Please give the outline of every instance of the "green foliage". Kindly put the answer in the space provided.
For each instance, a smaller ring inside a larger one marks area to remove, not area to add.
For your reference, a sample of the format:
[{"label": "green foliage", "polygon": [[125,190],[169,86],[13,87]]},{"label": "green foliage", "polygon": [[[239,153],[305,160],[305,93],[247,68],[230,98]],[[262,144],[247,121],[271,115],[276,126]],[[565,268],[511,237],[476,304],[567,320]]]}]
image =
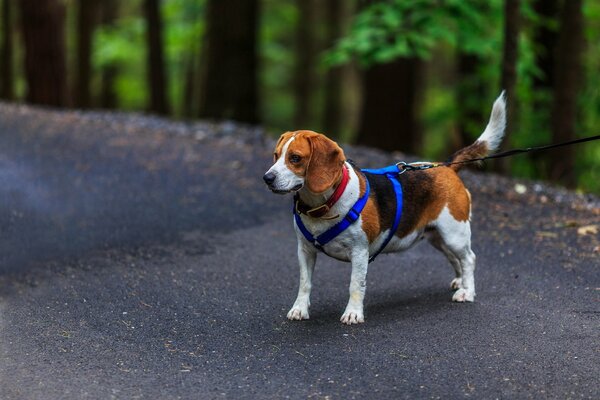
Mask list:
[{"label": "green foliage", "polygon": [[[498,93],[503,40],[503,1],[423,0],[389,0],[376,2],[364,8],[356,15],[349,34],[340,40],[326,56],[325,61],[328,66],[343,64],[355,60],[364,67],[379,63],[386,63],[401,57],[416,57],[436,60],[428,76],[429,80],[421,116],[426,128],[424,155],[435,159],[445,157],[454,128],[452,122],[458,118],[459,109],[478,110],[486,117],[492,100]],[[542,74],[535,61],[539,52],[546,51],[533,42],[533,32],[537,27],[542,26],[558,29],[558,20],[542,19],[533,9],[533,2],[525,0],[521,4],[522,31],[519,40],[516,93],[517,101],[513,130],[507,139],[508,147],[524,147],[545,144],[551,142],[550,112],[552,105],[550,92],[534,88],[534,80]],[[582,136],[597,134],[600,124],[600,49],[600,5],[597,1],[587,0],[584,4],[587,41],[585,61],[585,83],[579,96],[580,112],[579,130]],[[588,191],[600,192],[600,143],[590,143],[578,149],[577,168],[581,188]],[[448,68],[457,52],[478,56],[481,62],[478,70],[464,81],[448,83],[437,78],[436,73]],[[511,159],[512,173],[518,176],[533,178],[544,177],[542,157],[519,156]],[[447,91],[462,86],[462,93],[472,91],[482,81],[485,87],[485,102],[475,95],[458,99]],[[480,126],[466,126],[475,138],[483,128],[483,120]]]},{"label": "green foliage", "polygon": [[[456,122],[465,111],[481,114],[482,122],[470,118],[467,130],[474,139],[484,127],[492,100],[498,95],[503,42],[503,0],[380,0],[357,11],[347,35],[339,40],[334,48],[325,53],[324,63],[315,65],[321,78],[325,68],[355,61],[364,67],[393,60],[399,57],[415,57],[429,59],[424,100],[420,111],[425,133],[423,156],[432,159],[444,159],[456,146]],[[296,3],[291,1],[261,0],[261,19],[259,36],[261,115],[267,127],[278,131],[294,128],[291,123],[294,112],[293,74],[296,60],[295,37],[299,17]],[[95,30],[93,49],[94,86],[98,86],[100,71],[107,66],[117,66],[118,72],[115,84],[119,108],[130,110],[144,110],[147,105],[148,93],[146,71],[146,29],[141,0],[119,2],[119,18],[112,27],[102,26]],[[534,80],[542,74],[536,64],[536,56],[545,50],[533,41],[535,29],[540,26],[558,29],[558,19],[542,19],[532,8],[533,0],[523,0],[521,4],[522,26],[519,42],[516,95],[517,101],[513,131],[508,139],[508,147],[520,147],[544,144],[551,142],[550,112],[552,104],[551,92],[534,88]],[[176,116],[183,116],[185,85],[194,84],[194,97],[198,99],[201,88],[197,84],[202,68],[206,0],[162,0],[161,7],[163,21],[166,69],[168,75],[169,101]],[[597,0],[584,0],[586,44],[584,63],[585,69],[579,99],[579,131],[581,137],[598,134],[600,129],[600,4]],[[600,143],[588,143],[577,147],[577,169],[581,189],[600,193]],[[542,157],[517,156],[510,161],[513,175],[543,179]],[[476,56],[479,61],[473,76],[457,79],[456,64],[458,53]],[[75,51],[75,22],[70,14],[68,37],[71,58]],[[22,97],[25,90],[24,80],[20,71],[17,80],[18,92]],[[323,88],[314,97],[314,109],[321,109]],[[318,130],[322,110],[318,111],[310,127]],[[346,90],[348,97],[355,99],[360,96],[360,90]],[[321,38],[324,25],[322,19],[315,28]],[[22,59],[22,49],[17,45],[17,59]],[[346,114],[348,120],[357,118]],[[68,2],[69,9],[75,3]]]},{"label": "green foliage", "polygon": [[[582,88],[579,100],[580,119],[579,130],[581,137],[596,135],[600,134],[600,75],[597,71],[600,71],[600,2],[589,0],[584,2],[584,15],[586,19],[585,31],[586,41],[586,46],[584,58],[585,75],[582,79]],[[600,142],[591,142],[578,148],[578,158],[577,171],[581,188],[585,191],[600,193]]]},{"label": "green foliage", "polygon": [[202,39],[205,31],[204,14],[204,1],[188,0],[170,0],[163,3],[162,11],[164,23],[164,37],[168,78],[170,92],[171,104],[177,116],[183,116],[184,98],[183,94],[186,85],[195,83],[186,81],[189,68],[197,75],[199,71],[199,61],[202,49]]},{"label": "green foliage", "polygon": [[96,31],[94,38],[92,63],[95,69],[99,70],[104,67],[110,65],[116,66],[119,71],[115,84],[120,107],[129,110],[145,109],[148,92],[145,79],[146,58],[145,29],[144,19],[139,16],[123,16],[111,27],[104,26]]},{"label": "green foliage", "polygon": [[484,1],[480,0],[469,1],[455,0],[395,0],[383,2],[377,2],[365,8],[356,16],[349,35],[339,41],[336,47],[328,54],[327,61],[330,65],[347,63],[355,57],[363,67],[378,63],[385,63],[400,57],[411,57],[430,58],[435,47],[441,43],[446,43],[467,53],[488,54],[496,49],[486,39],[489,35],[488,15],[482,10],[495,9],[501,4],[499,0]]},{"label": "green foliage", "polygon": [[294,100],[292,86],[293,73],[295,64],[294,41],[295,28],[298,18],[298,12],[293,2],[283,2],[275,0],[263,0],[262,5],[262,21],[260,33],[260,55],[261,67],[260,78],[261,96],[265,99],[262,110],[262,116],[268,127],[278,131],[293,129],[291,123],[294,110]]},{"label": "green foliage", "polygon": [[[93,49],[93,67],[98,72],[107,65],[116,66],[119,71],[115,85],[120,108],[131,110],[146,109],[148,93],[146,82],[146,22],[141,11],[141,0],[135,0],[123,4],[121,16],[113,26],[101,26],[95,31]],[[190,62],[197,71],[197,61],[199,57],[204,29],[204,1],[188,0],[170,0],[161,2],[161,11],[163,19],[166,71],[169,88],[169,102],[172,106],[176,115],[182,115],[183,90],[186,84],[186,68]]]}]

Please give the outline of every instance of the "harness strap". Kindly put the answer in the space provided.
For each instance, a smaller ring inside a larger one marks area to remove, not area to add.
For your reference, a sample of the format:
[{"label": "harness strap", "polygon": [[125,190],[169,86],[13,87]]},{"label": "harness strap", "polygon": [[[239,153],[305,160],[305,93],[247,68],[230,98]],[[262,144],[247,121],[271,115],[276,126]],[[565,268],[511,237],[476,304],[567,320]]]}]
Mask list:
[{"label": "harness strap", "polygon": [[[369,178],[365,176],[366,188],[365,193],[357,201],[344,218],[335,225],[315,238],[303,223],[295,205],[293,209],[295,221],[300,231],[308,242],[312,243],[317,249],[325,253],[324,246],[344,231],[359,218],[362,211],[368,200],[370,192]],[[401,185],[398,177],[403,171],[399,169],[398,165],[394,165],[379,169],[363,169],[362,172],[378,175],[384,175],[389,179],[393,186],[396,199],[396,209],[393,223],[385,240],[379,248],[369,259],[369,263],[373,261],[382,252],[392,239],[398,227],[402,215],[403,201],[403,194]]]},{"label": "harness strap", "polygon": [[345,230],[359,218],[362,211],[367,202],[370,192],[370,186],[368,180],[366,180],[366,187],[365,192],[362,197],[358,199],[358,200],[343,219],[326,231],[315,238],[308,230],[305,226],[300,216],[296,211],[294,206],[294,215],[296,223],[298,227],[308,242],[312,243],[316,248],[324,252],[323,247],[324,246],[340,234]]},{"label": "harness strap", "polygon": [[362,169],[360,170],[364,173],[369,173],[375,175],[386,175],[389,179],[390,177],[391,176],[396,176],[403,172],[404,171],[399,168],[398,164],[394,164],[383,168],[377,169]]},{"label": "harness strap", "polygon": [[[403,206],[403,196],[402,187],[399,181],[398,176],[398,172],[393,173],[385,173],[386,177],[390,180],[393,186],[396,197],[396,209],[394,221],[390,230],[385,240],[379,248],[369,259],[369,263],[375,260],[375,259],[384,249],[389,243],[395,234],[399,224],[401,218]],[[363,170],[364,173],[368,170]],[[398,167],[394,166],[396,169]]]}]

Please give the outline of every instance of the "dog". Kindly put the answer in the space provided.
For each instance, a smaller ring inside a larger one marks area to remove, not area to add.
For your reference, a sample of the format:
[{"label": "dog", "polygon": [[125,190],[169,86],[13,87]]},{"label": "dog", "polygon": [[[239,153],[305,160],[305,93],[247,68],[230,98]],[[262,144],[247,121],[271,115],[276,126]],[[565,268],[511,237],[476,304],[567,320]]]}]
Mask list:
[{"label": "dog", "polygon": [[365,321],[363,304],[366,288],[366,278],[369,261],[381,251],[386,253],[406,250],[424,238],[445,255],[454,269],[455,277],[450,284],[455,302],[473,302],[476,296],[474,274],[476,257],[471,248],[471,196],[457,173],[462,166],[461,161],[482,157],[497,149],[503,137],[506,124],[506,103],[504,92],[494,102],[488,124],[479,138],[472,144],[454,153],[448,161],[456,164],[427,169],[403,171],[399,166],[393,175],[389,167],[381,173],[359,169],[345,158],[344,152],[337,143],[322,134],[306,130],[283,133],[275,146],[274,163],[262,177],[271,191],[278,194],[295,193],[294,209],[300,271],[300,279],[297,297],[286,317],[291,320],[309,319],[310,297],[313,273],[318,252],[323,252],[333,258],[351,263],[352,268],[348,302],[340,320],[348,325],[361,323]]}]

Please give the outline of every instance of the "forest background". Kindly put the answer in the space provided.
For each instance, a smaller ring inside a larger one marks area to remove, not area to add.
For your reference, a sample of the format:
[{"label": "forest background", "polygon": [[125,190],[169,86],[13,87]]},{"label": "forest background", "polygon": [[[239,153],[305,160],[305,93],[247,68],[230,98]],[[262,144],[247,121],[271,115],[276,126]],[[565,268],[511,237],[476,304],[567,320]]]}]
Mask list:
[{"label": "forest background", "polygon": [[[509,98],[509,126],[504,148],[534,146],[600,134],[600,1],[596,0],[109,0],[0,0],[0,100],[58,107],[142,111],[187,120],[197,119],[230,120],[263,126],[275,136],[285,130],[312,129],[339,140],[417,155],[432,160],[444,159],[453,151],[473,141],[485,126],[493,99],[505,88]],[[600,193],[600,143],[594,142],[553,151],[518,156],[491,164],[495,170],[515,176],[547,180],[589,192]]]}]

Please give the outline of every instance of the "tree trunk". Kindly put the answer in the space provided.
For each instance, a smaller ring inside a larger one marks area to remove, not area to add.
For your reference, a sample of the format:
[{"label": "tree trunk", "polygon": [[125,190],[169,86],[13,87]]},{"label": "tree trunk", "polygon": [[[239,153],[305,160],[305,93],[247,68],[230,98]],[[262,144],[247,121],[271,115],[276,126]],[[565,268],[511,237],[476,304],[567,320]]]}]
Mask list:
[{"label": "tree trunk", "polygon": [[[117,65],[107,65],[102,68],[101,75],[101,81],[100,104],[101,108],[113,109],[117,107],[117,96],[114,86],[114,82],[118,72]],[[115,0],[101,0],[101,21],[100,21],[103,26],[112,26],[117,18],[118,14],[118,6],[119,2]]]},{"label": "tree trunk", "polygon": [[294,83],[295,105],[294,121],[293,121],[295,129],[301,129],[310,128],[310,124],[314,121],[312,110],[316,76],[317,50],[315,34],[317,25],[316,10],[314,0],[296,0],[296,4],[299,11],[299,16],[296,28],[296,59]]},{"label": "tree trunk", "polygon": [[10,101],[14,99],[14,85],[13,62],[13,38],[12,15],[12,4],[13,0],[4,0],[2,6],[2,35],[2,44],[0,48],[0,98]]},{"label": "tree trunk", "polygon": [[[342,94],[343,88],[342,84],[347,67],[343,66],[336,66],[328,68],[325,79],[325,99],[323,123],[323,128],[325,133],[333,137],[340,137],[342,126],[343,98]],[[343,35],[345,21],[347,18],[342,0],[327,0],[326,9],[326,19],[325,24],[327,32],[327,47],[332,48],[338,39]]]},{"label": "tree trunk", "polygon": [[194,100],[196,81],[196,75],[195,73],[197,69],[195,65],[196,52],[191,51],[185,56],[184,71],[184,86],[182,92],[182,98],[183,102],[181,111],[183,116],[189,118],[193,117],[194,109]]},{"label": "tree trunk", "polygon": [[[582,0],[570,0],[564,2],[562,12],[555,70],[554,102],[552,109],[552,135],[554,143],[570,140],[576,138],[577,105],[577,99],[582,71],[582,54],[584,43]],[[549,153],[549,178],[561,182],[567,186],[572,187],[576,186],[575,161],[575,147],[565,147]]]},{"label": "tree trunk", "polygon": [[207,30],[206,73],[203,80],[203,88],[200,113],[202,117],[218,119],[233,119],[239,121],[251,123],[258,123],[257,63],[257,34],[259,13],[258,8],[258,0],[208,0],[207,7]]},{"label": "tree trunk", "polygon": [[27,84],[27,91],[26,100],[31,103],[55,106],[65,106],[67,102],[66,68],[65,53],[65,6],[61,0],[20,0],[21,22],[25,52],[25,73]]},{"label": "tree trunk", "polygon": [[[507,101],[507,121],[505,133],[505,137],[510,137],[515,119],[516,89],[517,75],[516,69],[518,54],[518,41],[520,26],[520,0],[505,0],[504,7],[504,14],[505,18],[504,27],[504,39],[503,54],[501,76],[501,88],[506,91]],[[504,173],[508,171],[508,163],[506,159],[498,159],[495,165],[497,171]]]},{"label": "tree trunk", "polygon": [[364,92],[360,126],[356,143],[391,151],[398,150],[417,155],[421,150],[421,125],[419,119],[419,111],[424,78],[424,62],[417,58],[402,58],[391,63],[375,65],[369,68],[364,74]]},{"label": "tree trunk", "polygon": [[149,111],[160,114],[168,114],[169,110],[167,102],[166,89],[167,89],[164,64],[162,33],[162,20],[160,14],[160,7],[159,0],[144,0],[144,8],[147,24],[147,45],[148,63],[147,67],[148,79],[148,83],[150,91],[150,98]]},{"label": "tree trunk", "polygon": [[78,0],[77,21],[77,51],[75,96],[75,105],[80,108],[89,108],[91,104],[90,84],[91,78],[91,58],[92,36],[95,24],[95,20],[97,0]]},{"label": "tree trunk", "polygon": [[453,148],[462,148],[469,145],[481,134],[483,125],[485,127],[485,116],[482,114],[481,105],[485,103],[485,94],[484,85],[479,77],[480,73],[479,70],[483,62],[480,56],[473,54],[467,54],[462,52],[458,54],[458,71],[457,98],[456,102],[458,111],[458,119],[457,123],[458,137],[457,143],[453,143]]},{"label": "tree trunk", "polygon": [[536,0],[534,4],[534,8],[541,21],[534,33],[534,42],[537,46],[536,59],[536,65],[542,72],[541,76],[535,76],[533,82],[535,90],[545,90],[549,91],[553,87],[555,78],[555,54],[558,41],[558,31],[550,25],[551,21],[557,21],[559,14],[559,6],[557,0]]},{"label": "tree trunk", "polygon": [[[536,122],[536,126],[539,132],[551,132],[550,115],[552,104],[552,93],[555,82],[556,51],[558,43],[558,28],[553,27],[553,22],[558,25],[559,13],[559,7],[558,0],[536,0],[533,5],[539,19],[538,23],[535,27],[533,34],[533,42],[535,46],[535,65],[542,73],[533,77],[533,106],[534,112],[537,117]],[[535,165],[541,165],[542,175],[547,178],[548,166],[548,154],[544,152],[536,152],[529,155]]]}]

